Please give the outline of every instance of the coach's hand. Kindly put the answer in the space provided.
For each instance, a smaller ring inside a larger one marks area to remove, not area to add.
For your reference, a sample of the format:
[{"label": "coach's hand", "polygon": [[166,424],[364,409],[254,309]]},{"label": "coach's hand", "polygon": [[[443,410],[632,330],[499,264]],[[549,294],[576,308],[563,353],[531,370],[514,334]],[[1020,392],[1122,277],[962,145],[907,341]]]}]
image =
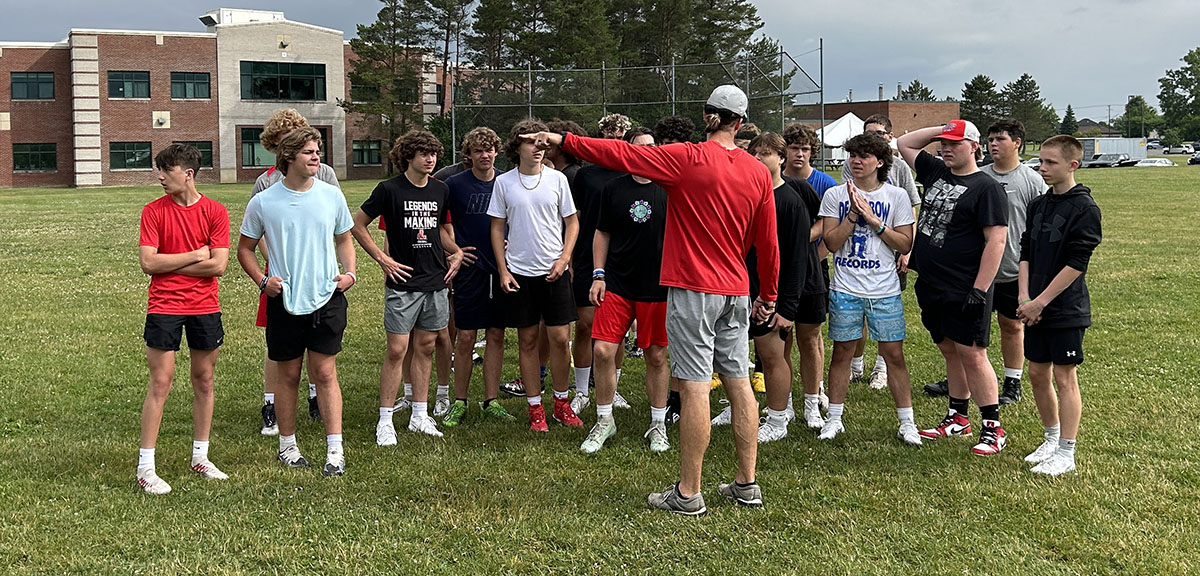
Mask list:
[{"label": "coach's hand", "polygon": [[280,295],[282,291],[282,278],[277,276],[268,277],[268,280],[264,290],[264,293],[271,297],[275,297]]},{"label": "coach's hand", "polygon": [[767,322],[771,315],[775,312],[776,304],[775,302],[768,302],[764,301],[760,298],[756,298],[753,307],[753,315],[760,324]]},{"label": "coach's hand", "polygon": [[460,250],[447,256],[446,260],[448,267],[448,271],[444,278],[445,283],[450,283],[457,273],[462,265],[465,257],[464,251],[460,249]]},{"label": "coach's hand", "polygon": [[593,280],[589,293],[589,299],[593,306],[600,306],[604,299],[606,291],[606,281],[602,278],[598,278]]},{"label": "coach's hand", "polygon": [[380,259],[377,260],[386,278],[399,283],[406,282],[412,275],[412,267],[398,263],[387,254],[383,254]]},{"label": "coach's hand", "polygon": [[517,292],[520,288],[511,273],[504,271],[500,271],[500,281],[502,289],[507,293],[512,293]]},{"label": "coach's hand", "polygon": [[478,257],[476,254],[476,248],[473,246],[461,246],[462,254],[463,252],[462,266],[469,266],[473,264],[477,261]]},{"label": "coach's hand", "polygon": [[550,272],[547,276],[546,281],[551,282],[557,281],[567,270],[569,267],[569,260],[565,257],[557,259],[552,267]]},{"label": "coach's hand", "polygon": [[335,277],[336,284],[336,290],[339,292],[345,292],[356,283],[355,277],[348,274],[341,274]]},{"label": "coach's hand", "polygon": [[544,132],[531,133],[519,135],[522,139],[529,140],[533,142],[538,148],[544,150],[562,145],[563,138],[561,134],[542,131]]}]

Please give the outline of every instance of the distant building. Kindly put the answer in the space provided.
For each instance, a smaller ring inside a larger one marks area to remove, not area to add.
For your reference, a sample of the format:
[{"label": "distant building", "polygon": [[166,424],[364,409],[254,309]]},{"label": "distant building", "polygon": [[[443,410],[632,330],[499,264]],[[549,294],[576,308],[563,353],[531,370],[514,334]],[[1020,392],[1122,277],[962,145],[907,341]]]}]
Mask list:
[{"label": "distant building", "polygon": [[1077,132],[1084,135],[1089,135],[1101,137],[1121,137],[1125,135],[1121,130],[1110,126],[1109,125],[1086,118],[1078,120],[1078,127]]}]

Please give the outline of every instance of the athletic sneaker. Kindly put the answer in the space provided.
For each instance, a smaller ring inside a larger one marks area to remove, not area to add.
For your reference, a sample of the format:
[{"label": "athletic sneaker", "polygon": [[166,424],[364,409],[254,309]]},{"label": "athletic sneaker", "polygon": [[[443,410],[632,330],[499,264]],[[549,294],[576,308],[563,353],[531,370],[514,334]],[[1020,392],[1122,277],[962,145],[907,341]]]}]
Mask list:
[{"label": "athletic sneaker", "polygon": [[738,505],[746,507],[763,507],[763,502],[761,489],[756,482],[752,482],[746,485],[739,485],[736,481],[724,484],[718,484],[718,491],[719,494],[736,502]]},{"label": "athletic sneaker", "polygon": [[393,413],[411,409],[411,399],[407,397],[401,396],[395,400],[393,408]]},{"label": "athletic sneaker", "polygon": [[786,437],[788,433],[787,420],[785,419],[780,423],[774,422],[770,417],[764,418],[758,429],[757,439],[759,444],[780,440]]},{"label": "athletic sneaker", "polygon": [[573,412],[577,415],[583,413],[586,408],[590,405],[590,399],[588,393],[581,393],[577,392],[572,399],[570,403],[570,406]]},{"label": "athletic sneaker", "polygon": [[925,385],[923,388],[926,394],[932,397],[943,397],[949,395],[949,387],[947,379],[943,379],[937,382]]},{"label": "athletic sneaker", "polygon": [[626,340],[625,347],[628,356],[634,358],[644,358],[644,351],[636,345],[636,334],[634,337]]},{"label": "athletic sneaker", "polygon": [[448,395],[436,395],[435,404],[432,415],[436,417],[446,415],[449,411],[451,402]]},{"label": "athletic sneaker", "polygon": [[583,453],[590,454],[594,453],[601,449],[606,441],[616,434],[617,428],[615,424],[615,420],[611,417],[599,419],[589,432],[587,436],[581,445],[580,449]]},{"label": "athletic sneaker", "polygon": [[[785,418],[788,423],[790,423],[795,420],[795,413],[790,396],[788,403],[784,411]],[[760,415],[764,417],[769,415],[770,406],[763,406],[760,411]]]},{"label": "athletic sneaker", "polygon": [[554,420],[568,427],[583,427],[583,422],[571,408],[570,403],[565,399],[555,398],[552,415]]},{"label": "athletic sneaker", "polygon": [[311,467],[309,463],[301,454],[298,446],[293,445],[283,450],[279,451],[277,456],[280,462],[284,463],[288,468],[306,468]]},{"label": "athletic sneaker", "polygon": [[437,428],[435,420],[428,416],[419,416],[415,414],[410,417],[408,426],[408,430],[412,432],[418,432],[439,438],[443,437],[443,433]]},{"label": "athletic sneaker", "polygon": [[719,374],[714,373],[712,377],[711,386],[713,390],[723,385]]},{"label": "athletic sneaker", "polygon": [[859,382],[865,380],[865,371],[862,369],[856,370],[851,367],[851,371],[850,382]]},{"label": "athletic sneaker", "polygon": [[1025,457],[1023,461],[1033,464],[1038,464],[1045,461],[1055,454],[1057,450],[1059,441],[1057,436],[1052,438],[1045,438],[1042,444],[1036,450]]},{"label": "athletic sneaker", "polygon": [[228,475],[219,470],[210,460],[204,459],[191,465],[190,470],[207,479],[216,480],[224,480],[228,479]]},{"label": "athletic sneaker", "polygon": [[147,467],[138,469],[136,475],[137,484],[143,489],[145,493],[155,495],[162,495],[171,492],[171,486],[157,475],[154,468]]},{"label": "athletic sneaker", "polygon": [[1005,377],[1002,384],[1002,391],[999,397],[999,403],[1001,406],[1013,404],[1019,402],[1022,396],[1021,381],[1019,378]]},{"label": "athletic sneaker", "polygon": [[655,422],[646,432],[643,437],[649,439],[649,447],[651,451],[656,453],[660,452],[664,452],[670,449],[669,439],[668,439],[665,422]]},{"label": "athletic sneaker", "polygon": [[900,424],[897,434],[897,437],[906,444],[917,446],[922,445],[921,435],[913,422],[904,422]]},{"label": "athletic sneaker", "polygon": [[818,440],[832,440],[839,434],[845,431],[844,425],[841,420],[830,419],[826,421],[818,436]]},{"label": "athletic sneaker", "polygon": [[887,382],[887,375],[886,371],[876,368],[872,370],[868,384],[871,389],[880,390],[886,389],[888,385]]},{"label": "athletic sneaker", "polygon": [[544,406],[540,404],[529,406],[528,411],[530,426],[530,430],[537,432],[548,432],[548,427],[545,416]]},{"label": "athletic sneaker", "polygon": [[971,423],[967,417],[951,410],[944,419],[936,427],[922,430],[919,433],[922,438],[931,440],[951,436],[969,436],[972,434]]},{"label": "athletic sneaker", "polygon": [[464,401],[456,399],[450,406],[443,420],[443,424],[448,427],[455,427],[459,425],[466,414],[468,409],[468,404]]},{"label": "athletic sneaker", "polygon": [[397,434],[392,421],[384,421],[377,423],[376,434],[378,446],[394,446],[397,442]]},{"label": "athletic sneaker", "polygon": [[277,436],[279,433],[274,403],[266,403],[261,407],[262,425],[260,433],[265,436]]},{"label": "athletic sneaker", "polygon": [[765,380],[765,374],[761,372],[753,372],[750,379],[753,390],[757,393],[766,393]]},{"label": "athletic sneaker", "polygon": [[678,423],[680,415],[680,405],[669,397],[666,408],[665,419],[665,423],[673,425]]},{"label": "athletic sneaker", "polygon": [[712,418],[711,423],[712,426],[719,426],[730,425],[732,420],[731,413],[731,408],[728,399],[721,399],[720,403],[725,405],[724,409],[716,416]]},{"label": "athletic sneaker", "polygon": [[522,378],[518,377],[513,380],[506,382],[502,382],[499,387],[501,391],[515,397],[525,397],[526,394]]},{"label": "athletic sneaker", "polygon": [[322,419],[317,399],[315,396],[308,399],[309,416],[312,421],[321,423]]},{"label": "athletic sneaker", "polygon": [[1068,454],[1062,451],[1056,450],[1052,456],[1031,469],[1032,472],[1052,476],[1059,476],[1074,471],[1076,467],[1073,454]]},{"label": "athletic sneaker", "polygon": [[482,356],[475,352],[472,352],[472,364],[476,366],[482,365],[484,360]]},{"label": "athletic sneaker", "polygon": [[[484,403],[479,403],[479,406],[484,416],[505,422],[514,422],[518,419],[506,411],[498,401],[494,400],[484,408]],[[544,412],[543,419],[544,421]]]},{"label": "athletic sneaker", "polygon": [[804,412],[805,423],[809,429],[821,429],[825,424],[825,419],[821,416],[819,408],[811,410],[806,409]]},{"label": "athletic sneaker", "polygon": [[997,425],[989,426],[985,425],[981,431],[979,443],[972,447],[972,452],[977,455],[985,456],[998,454],[1002,451],[1006,443],[1006,433],[1002,426]]},{"label": "athletic sneaker", "polygon": [[323,468],[322,472],[325,477],[343,476],[345,472],[345,461],[344,454],[339,450],[327,453],[327,460]]},{"label": "athletic sneaker", "polygon": [[629,403],[618,391],[614,391],[613,408],[624,409],[629,409],[632,407]]},{"label": "athletic sneaker", "polygon": [[671,512],[677,514],[689,516],[699,516],[707,513],[702,494],[698,493],[689,498],[685,498],[678,492],[678,483],[660,492],[652,493],[648,496],[647,502],[650,507]]}]

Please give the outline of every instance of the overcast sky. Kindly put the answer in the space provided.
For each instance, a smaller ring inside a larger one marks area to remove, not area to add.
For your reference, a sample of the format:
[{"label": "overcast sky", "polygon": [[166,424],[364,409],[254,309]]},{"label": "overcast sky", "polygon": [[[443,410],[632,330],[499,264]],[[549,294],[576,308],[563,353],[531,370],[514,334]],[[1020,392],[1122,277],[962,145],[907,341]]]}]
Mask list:
[{"label": "overcast sky", "polygon": [[[1042,94],[1060,113],[1071,103],[1079,118],[1107,119],[1109,104],[1115,117],[1120,114],[1129,94],[1143,94],[1152,105],[1157,105],[1158,81],[1167,69],[1180,67],[1179,59],[1199,43],[1195,28],[1200,19],[1200,2],[1193,0],[1017,0],[994,2],[843,0],[836,2],[793,0],[753,0],[765,25],[762,32],[782,41],[785,47],[813,77],[817,77],[817,55],[811,52],[824,37],[826,102],[842,101],[852,89],[856,100],[875,99],[881,82],[887,98],[894,97],[897,81],[906,84],[916,77],[933,89],[938,98],[961,95],[962,85],[978,72],[991,76],[1000,86],[1028,72],[1040,83]],[[56,41],[65,38],[70,28],[99,28],[180,31],[204,31],[198,16],[221,6],[285,11],[288,19],[343,30],[348,38],[355,35],[356,24],[372,22],[380,4],[373,0],[245,0],[221,4],[198,0],[100,2],[93,0],[42,0],[21,3],[20,10],[8,10],[0,22],[0,41]]]}]

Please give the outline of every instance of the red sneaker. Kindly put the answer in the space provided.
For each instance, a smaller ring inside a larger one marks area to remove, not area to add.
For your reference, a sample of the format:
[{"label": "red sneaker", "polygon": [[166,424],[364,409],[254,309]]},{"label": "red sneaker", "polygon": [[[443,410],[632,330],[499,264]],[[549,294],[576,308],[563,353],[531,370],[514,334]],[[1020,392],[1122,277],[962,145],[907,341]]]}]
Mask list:
[{"label": "red sneaker", "polygon": [[555,398],[553,413],[554,420],[568,427],[583,427],[583,422],[575,413],[570,406],[568,399]]},{"label": "red sneaker", "polygon": [[529,414],[530,428],[531,431],[540,432],[548,432],[548,426],[546,421],[544,408],[541,404],[529,406],[528,410]]},{"label": "red sneaker", "polygon": [[972,452],[977,455],[986,456],[998,454],[1002,451],[1006,444],[1006,433],[1002,426],[998,422],[989,420],[985,422],[980,437],[980,442],[972,448]]},{"label": "red sneaker", "polygon": [[969,436],[972,434],[971,423],[967,417],[956,412],[950,412],[937,427],[918,431],[922,438],[931,440],[945,437],[956,436]]}]

